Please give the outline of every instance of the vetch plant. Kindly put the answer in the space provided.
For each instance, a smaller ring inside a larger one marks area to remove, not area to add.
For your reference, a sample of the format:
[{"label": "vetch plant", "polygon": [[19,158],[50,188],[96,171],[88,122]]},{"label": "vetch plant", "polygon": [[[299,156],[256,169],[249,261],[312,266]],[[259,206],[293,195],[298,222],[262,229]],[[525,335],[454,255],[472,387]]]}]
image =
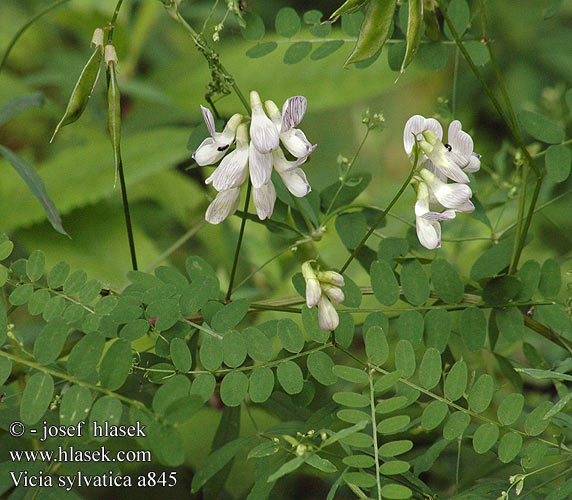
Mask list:
[{"label": "vetch plant", "polygon": [[[2,45],[0,94],[15,96],[0,105],[1,153],[21,178],[6,169],[2,178],[0,254],[0,427],[7,434],[0,447],[6,456],[22,451],[127,449],[151,454],[150,464],[116,462],[105,478],[123,478],[173,497],[284,499],[302,495],[328,499],[563,499],[572,497],[571,367],[570,198],[572,92],[566,79],[568,55],[561,47],[569,15],[556,1],[544,9],[535,3],[445,1],[347,0],[328,17],[309,4],[304,12],[273,0],[261,8],[258,2],[161,0],[168,15],[149,4],[120,0],[94,34],[92,50],[81,20],[92,7],[54,0]],[[137,440],[91,435],[33,439],[43,425],[76,426],[81,422],[145,428]],[[70,477],[101,477],[97,464],[46,461],[40,474],[56,483]],[[14,481],[12,460],[0,472],[3,497],[60,496],[59,490]],[[27,8],[8,0],[5,25],[18,21]],[[102,492],[71,484],[69,496],[96,498]],[[70,10],[50,25],[38,21],[58,7]],[[38,33],[10,53],[30,25]],[[40,469],[22,461],[17,468],[31,478]],[[42,223],[45,215],[56,230],[71,236],[63,240]],[[387,102],[386,114],[368,109],[377,102]],[[534,59],[522,50],[525,42],[535,47]],[[54,127],[59,134],[54,146],[47,146]],[[522,24],[532,19],[536,29],[522,31]],[[44,210],[29,203],[28,188]],[[121,190],[114,191],[113,168]],[[124,214],[116,212],[120,193]]]}]

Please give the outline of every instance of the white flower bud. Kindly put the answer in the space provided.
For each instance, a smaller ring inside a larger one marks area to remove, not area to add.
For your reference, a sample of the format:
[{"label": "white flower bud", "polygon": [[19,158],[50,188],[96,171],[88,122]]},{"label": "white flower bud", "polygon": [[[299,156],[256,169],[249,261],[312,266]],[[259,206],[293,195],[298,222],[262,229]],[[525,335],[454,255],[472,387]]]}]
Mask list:
[{"label": "white flower bud", "polygon": [[309,278],[311,279],[306,280],[306,304],[309,309],[315,306],[319,303],[321,296],[321,288],[320,284],[318,280],[314,278]]},{"label": "white flower bud", "polygon": [[297,447],[295,452],[297,456],[302,456],[306,454],[307,446],[302,444],[299,444]]},{"label": "white flower bud", "polygon": [[104,30],[101,28],[96,28],[94,32],[92,37],[91,44],[94,48],[95,47],[103,48],[104,42]]},{"label": "white flower bud", "polygon": [[339,287],[332,285],[328,283],[321,283],[321,287],[323,291],[328,297],[332,301],[337,304],[342,304],[345,299],[344,293]]},{"label": "white flower bud", "polygon": [[337,311],[331,303],[326,296],[322,295],[318,304],[318,315],[319,325],[322,330],[327,331],[332,331],[336,329],[339,324],[339,317]]},{"label": "white flower bud", "polygon": [[115,48],[112,44],[107,44],[105,47],[105,62],[106,66],[109,66],[109,64],[113,63],[117,65],[118,61],[117,54]]},{"label": "white flower bud", "polygon": [[327,283],[334,285],[338,287],[343,287],[345,284],[344,278],[341,274],[334,271],[320,271],[317,275],[319,280],[322,282]]},{"label": "white flower bud", "polygon": [[250,135],[253,144],[260,153],[265,154],[277,149],[279,145],[279,134],[276,127],[265,113],[259,95],[256,91],[251,91],[250,96],[252,112],[252,117],[250,129]]}]

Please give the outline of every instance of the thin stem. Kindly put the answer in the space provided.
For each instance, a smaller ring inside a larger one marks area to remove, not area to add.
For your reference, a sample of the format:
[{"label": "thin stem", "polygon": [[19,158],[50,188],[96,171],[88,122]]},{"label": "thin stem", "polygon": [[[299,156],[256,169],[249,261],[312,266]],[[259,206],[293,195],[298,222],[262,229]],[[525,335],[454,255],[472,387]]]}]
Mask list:
[{"label": "thin stem", "polygon": [[119,154],[118,172],[119,176],[122,196],[122,201],[125,220],[129,244],[131,259],[133,270],[137,270],[138,269],[135,245],[131,220],[129,205],[126,186],[124,175],[123,164],[121,154]]},{"label": "thin stem", "polygon": [[42,17],[54,9],[65,3],[69,2],[71,0],[57,0],[45,8],[34,16],[21,27],[12,38],[9,43],[0,61],[0,73],[5,65],[7,59],[13,48],[19,39],[29,27]]},{"label": "thin stem", "polygon": [[113,37],[115,26],[116,21],[120,11],[122,5],[124,0],[118,0],[118,3],[117,3],[112,17],[109,23],[110,28],[109,28],[107,36],[107,42],[110,43],[113,41]]},{"label": "thin stem", "polygon": [[452,98],[451,108],[453,117],[455,116],[456,111],[457,89],[458,74],[459,66],[459,51],[458,46],[455,51],[454,69],[453,74]]},{"label": "thin stem", "polygon": [[535,206],[537,202],[542,184],[543,178],[539,178],[536,182],[535,189],[532,196],[526,218],[522,230],[518,239],[518,244],[515,248],[511,264],[511,272],[516,272],[518,264],[524,245],[526,238],[534,213]]},{"label": "thin stem", "polygon": [[519,200],[517,219],[517,228],[514,240],[513,250],[511,262],[509,269],[509,274],[513,274],[515,271],[518,264],[519,254],[518,250],[520,243],[520,236],[522,233],[523,220],[526,203],[527,180],[528,174],[528,162],[525,160],[522,166],[521,183],[521,190]]},{"label": "thin stem", "polygon": [[[545,155],[548,149],[548,148],[537,153],[532,155],[533,158],[537,158],[542,156]],[[569,139],[557,145],[563,146],[567,145],[572,144],[572,139]]]},{"label": "thin stem", "polygon": [[190,320],[186,318],[183,318],[183,321],[197,329],[206,333],[220,340],[223,338],[220,334],[209,328],[201,325]]},{"label": "thin stem", "polygon": [[340,270],[342,274],[347,268],[367,241],[371,235],[379,225],[385,218],[389,211],[394,205],[403,193],[409,184],[415,173],[416,172],[418,156],[416,152],[416,156],[414,164],[407,178],[399,190],[384,211],[383,211],[357,246],[352,252],[350,256]]},{"label": "thin stem", "polygon": [[295,242],[282,249],[268,259],[261,265],[253,271],[245,278],[238,284],[234,288],[235,291],[247,282],[256,274],[273,261],[278,258],[285,253],[293,249],[302,244],[312,241],[311,237],[310,238],[302,239]]},{"label": "thin stem", "polygon": [[377,433],[376,416],[375,407],[374,388],[373,383],[373,369],[368,372],[369,377],[370,401],[370,408],[372,424],[372,432],[374,455],[375,464],[376,470],[376,474],[377,494],[378,500],[382,500],[379,458],[378,444]]},{"label": "thin stem", "polygon": [[67,374],[49,368],[33,361],[28,360],[0,349],[0,356],[4,357],[16,362],[30,367],[56,377],[101,393],[111,396],[124,402],[130,405],[135,406],[141,409],[146,409],[145,403],[132,399],[112,391],[101,386],[89,383]]},{"label": "thin stem", "polygon": [[236,248],[235,251],[234,259],[227,292],[226,297],[226,301],[230,301],[232,292],[233,285],[236,273],[238,261],[239,256],[243,238],[247,219],[247,215],[249,206],[252,188],[252,183],[249,177],[244,208],[243,215]]},{"label": "thin stem", "polygon": [[149,272],[166,259],[197,233],[206,223],[203,219],[202,221],[195,225],[182,236],[166,250],[150,265],[145,269],[145,272]]},{"label": "thin stem", "polygon": [[457,494],[458,490],[460,474],[461,453],[462,447],[462,439],[460,436],[457,440],[457,456],[456,460],[455,479],[455,494]]},{"label": "thin stem", "polygon": [[345,172],[340,180],[340,185],[336,191],[329,205],[325,215],[327,216],[330,212],[336,201],[341,191],[345,185],[345,182],[353,167],[372,129],[368,126],[365,134],[354,155],[349,163],[347,168]]}]

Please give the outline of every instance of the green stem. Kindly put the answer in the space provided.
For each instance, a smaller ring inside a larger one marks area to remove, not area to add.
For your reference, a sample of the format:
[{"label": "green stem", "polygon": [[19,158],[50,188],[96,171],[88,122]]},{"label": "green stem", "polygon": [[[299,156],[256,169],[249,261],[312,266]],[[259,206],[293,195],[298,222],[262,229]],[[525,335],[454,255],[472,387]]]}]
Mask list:
[{"label": "green stem", "polygon": [[311,242],[313,240],[310,238],[295,241],[295,242],[282,249],[268,259],[261,265],[253,271],[245,278],[238,284],[234,288],[235,291],[247,282],[256,274],[273,261],[278,258],[285,253],[294,248],[305,243]]},{"label": "green stem", "polygon": [[149,272],[152,270],[188,241],[191,238],[204,226],[206,222],[203,219],[184,234],[174,243],[157,258],[154,262],[145,269],[145,272]]},{"label": "green stem", "polygon": [[69,2],[71,0],[57,0],[51,4],[34,16],[21,27],[12,38],[9,43],[0,61],[0,74],[4,67],[7,59],[10,53],[15,45],[19,39],[30,26],[39,19],[54,9],[65,3]]},{"label": "green stem", "polygon": [[100,392],[109,396],[111,396],[139,409],[147,409],[143,402],[129,398],[103,387],[86,382],[70,375],[65,374],[42,365],[33,361],[28,360],[0,349],[0,356],[7,358],[13,361],[30,367],[56,377],[87,388],[94,391]]},{"label": "green stem", "polygon": [[345,182],[357,159],[372,129],[368,126],[365,134],[355,153],[353,157],[349,163],[347,168],[344,174],[340,180],[340,185],[337,190],[331,201],[325,214],[327,218],[345,184]]},{"label": "green stem", "polygon": [[457,88],[458,75],[459,65],[459,50],[458,47],[455,51],[454,70],[453,75],[452,98],[451,108],[453,117],[455,116],[456,112]]},{"label": "green stem", "polygon": [[[559,449],[559,444],[551,442],[537,436],[532,436],[520,430],[493,420],[485,416],[470,409],[463,407],[456,403],[434,393],[417,384],[416,384],[405,378],[398,378],[400,382],[436,400],[444,403],[458,411],[460,411],[484,422],[493,424],[501,428],[508,428],[524,437],[528,438],[532,437],[546,444],[551,447]],[[383,375],[387,375],[391,372],[382,368],[370,364],[364,361],[342,346],[336,345],[339,350],[366,368],[372,369]]]},{"label": "green stem", "polygon": [[124,0],[118,0],[118,3],[117,3],[112,17],[109,23],[110,28],[109,28],[107,36],[107,42],[110,43],[113,41],[113,37],[115,26],[116,21],[120,11],[122,5]]},{"label": "green stem", "polygon": [[383,211],[357,246],[352,252],[350,256],[340,270],[340,274],[345,271],[372,234],[385,218],[388,213],[403,193],[409,184],[416,171],[418,158],[417,152],[414,164],[407,178],[399,190],[384,211]]},{"label": "green stem", "polygon": [[509,274],[513,274],[516,270],[519,255],[518,250],[520,243],[520,235],[522,234],[522,230],[524,218],[524,214],[526,203],[527,182],[528,172],[528,164],[525,160],[522,166],[522,172],[520,181],[521,183],[521,190],[519,200],[517,219],[517,228],[513,246],[513,250],[510,267],[509,268]]},{"label": "green stem", "polygon": [[382,500],[380,471],[378,446],[377,433],[376,416],[375,407],[374,388],[373,383],[373,370],[368,371],[369,381],[370,403],[370,409],[372,424],[372,431],[373,445],[376,474],[377,494],[378,500]]},{"label": "green stem", "polygon": [[127,192],[121,155],[119,154],[118,172],[120,181],[123,208],[127,232],[129,244],[131,259],[133,270],[138,270],[136,251],[134,239]]},{"label": "green stem", "polygon": [[[545,155],[548,149],[549,148],[546,149],[541,151],[533,155],[532,154],[533,158],[537,158],[542,156]],[[572,139],[568,139],[557,145],[562,146],[572,144]]]},{"label": "green stem", "polygon": [[241,224],[237,244],[235,251],[234,259],[227,292],[226,297],[226,301],[230,301],[232,292],[233,285],[236,273],[239,256],[243,238],[247,219],[247,216],[250,200],[252,188],[252,183],[249,177],[248,183]]}]

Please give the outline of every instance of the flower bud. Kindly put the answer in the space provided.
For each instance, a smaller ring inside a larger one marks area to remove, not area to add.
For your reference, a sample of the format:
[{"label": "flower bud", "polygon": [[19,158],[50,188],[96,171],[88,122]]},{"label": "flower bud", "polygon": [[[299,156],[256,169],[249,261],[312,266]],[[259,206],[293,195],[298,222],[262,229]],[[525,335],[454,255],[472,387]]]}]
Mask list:
[{"label": "flower bud", "polygon": [[297,456],[301,456],[305,455],[307,450],[307,446],[302,444],[299,444],[296,449],[296,452],[295,452]]},{"label": "flower bud", "polygon": [[328,299],[323,294],[318,304],[318,315],[319,325],[322,330],[327,331],[333,331],[339,324],[339,319],[337,311]]},{"label": "flower bud", "polygon": [[326,271],[322,272],[318,272],[317,277],[321,282],[328,283],[334,285],[338,287],[344,287],[345,283],[343,276],[339,273],[332,271]]},{"label": "flower bud", "polygon": [[321,287],[323,292],[327,295],[330,300],[337,304],[342,304],[345,299],[344,293],[339,287],[332,285],[328,283],[321,283]]},{"label": "flower bud", "polygon": [[251,91],[250,96],[252,112],[251,115],[252,117],[250,129],[250,135],[253,144],[258,151],[263,154],[268,153],[277,149],[279,145],[279,137],[278,130],[265,113],[259,95],[256,91]]},{"label": "flower bud", "polygon": [[94,31],[92,38],[91,44],[94,48],[95,47],[103,48],[104,44],[104,32],[102,28],[96,28]]},{"label": "flower bud", "polygon": [[321,289],[320,282],[314,278],[306,280],[306,304],[309,309],[315,306],[319,303],[321,296]]},{"label": "flower bud", "polygon": [[109,64],[113,63],[117,65],[118,61],[117,54],[115,48],[112,44],[107,44],[105,47],[105,62],[106,66],[109,66]]}]

